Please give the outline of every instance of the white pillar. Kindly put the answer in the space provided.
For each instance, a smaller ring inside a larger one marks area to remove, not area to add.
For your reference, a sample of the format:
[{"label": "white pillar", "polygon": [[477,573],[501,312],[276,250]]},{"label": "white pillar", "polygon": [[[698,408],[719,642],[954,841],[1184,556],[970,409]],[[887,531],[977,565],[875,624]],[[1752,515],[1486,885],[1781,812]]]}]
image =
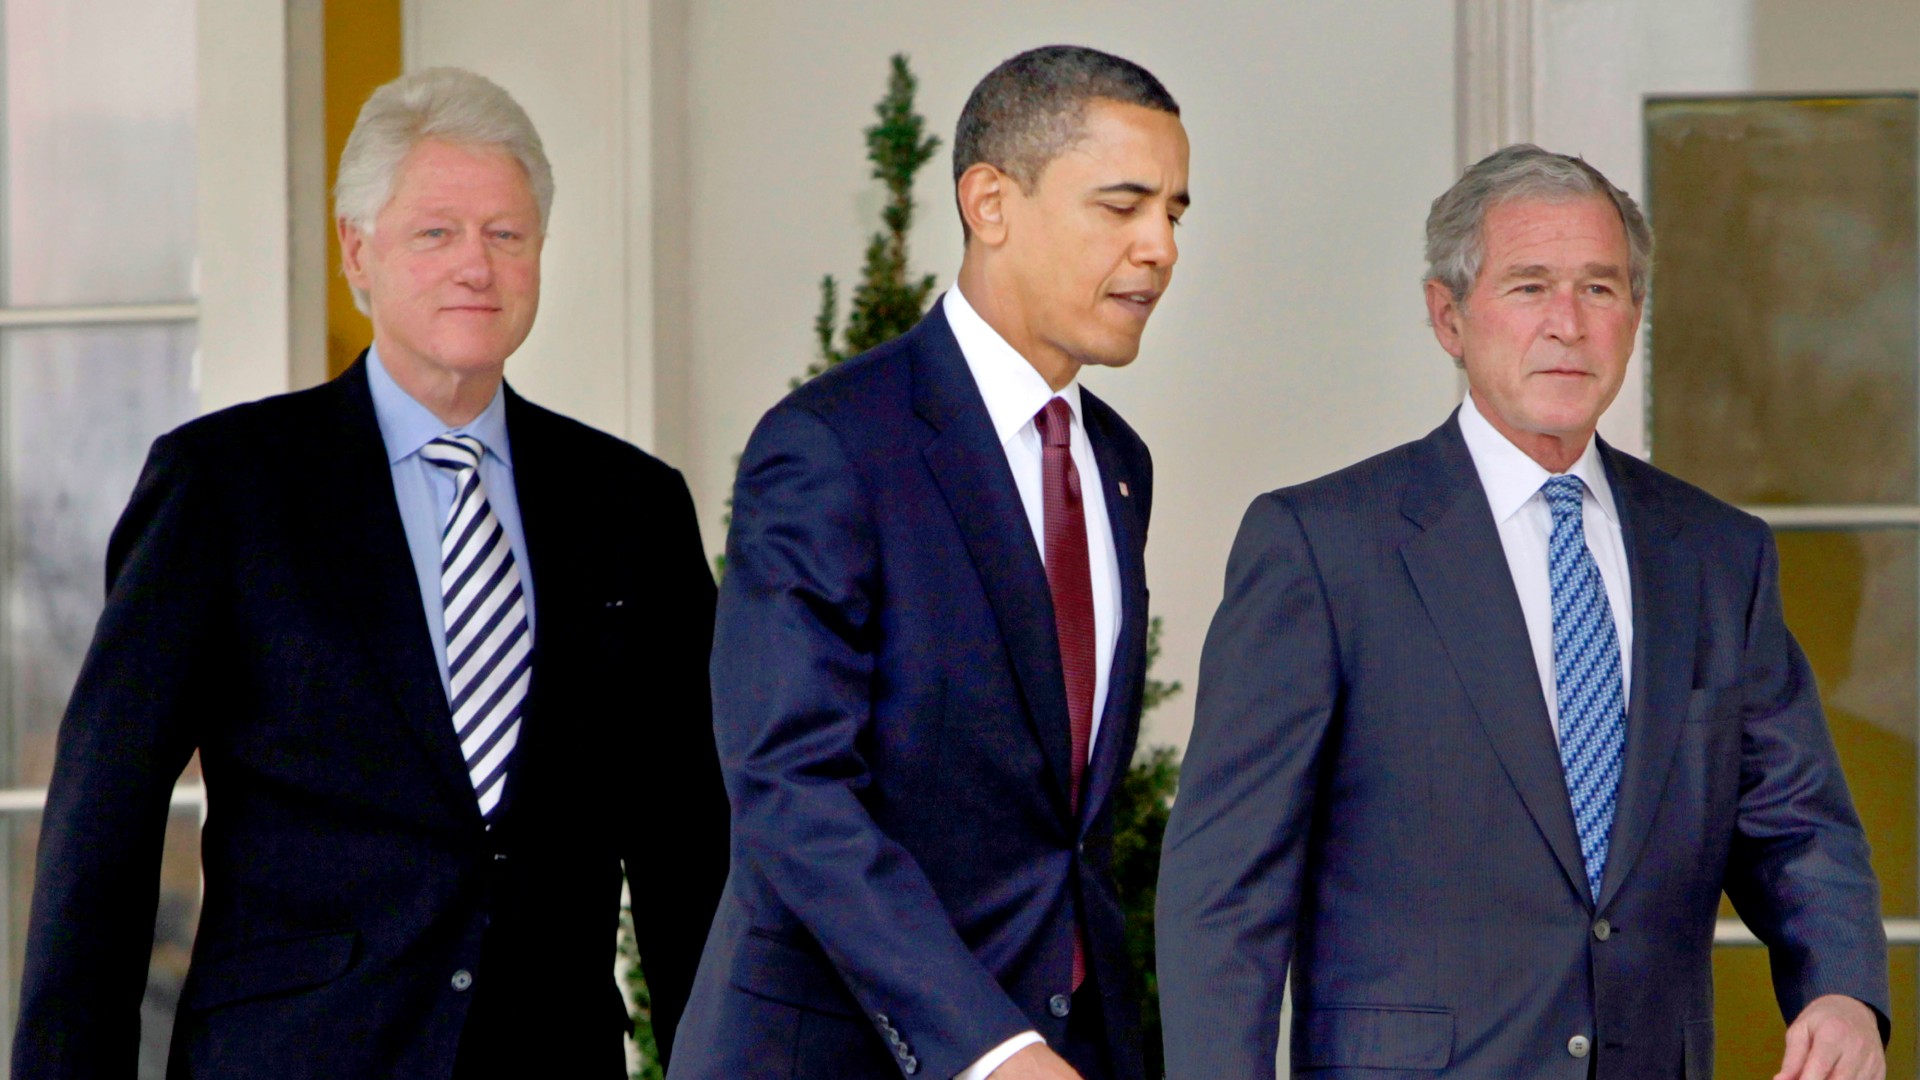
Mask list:
[{"label": "white pillar", "polygon": [[196,13],[199,41],[198,168],[200,256],[197,289],[200,307],[198,389],[203,411],[317,383],[325,378],[326,254],[323,69],[323,8],[321,0],[288,0],[283,4],[263,4],[253,0],[199,0]]}]

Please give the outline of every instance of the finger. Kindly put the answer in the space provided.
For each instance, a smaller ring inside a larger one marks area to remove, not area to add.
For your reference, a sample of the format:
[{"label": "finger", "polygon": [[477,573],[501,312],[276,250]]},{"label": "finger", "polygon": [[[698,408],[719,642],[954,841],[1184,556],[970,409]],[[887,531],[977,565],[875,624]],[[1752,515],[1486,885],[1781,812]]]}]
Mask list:
[{"label": "finger", "polygon": [[1822,1039],[1816,1034],[1812,1040],[1807,1057],[1807,1062],[1800,1075],[1800,1080],[1837,1080],[1836,1068],[1841,1057],[1840,1049],[1832,1037]]},{"label": "finger", "polygon": [[1811,1036],[1807,1025],[1796,1022],[1787,1029],[1785,1043],[1785,1051],[1780,1069],[1772,1080],[1798,1080],[1805,1065],[1811,1042]]}]

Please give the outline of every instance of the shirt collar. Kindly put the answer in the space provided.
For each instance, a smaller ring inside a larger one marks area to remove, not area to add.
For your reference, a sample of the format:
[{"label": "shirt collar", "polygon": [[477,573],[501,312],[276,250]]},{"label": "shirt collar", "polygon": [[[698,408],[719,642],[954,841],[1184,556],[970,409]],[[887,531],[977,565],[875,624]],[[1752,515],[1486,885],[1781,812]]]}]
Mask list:
[{"label": "shirt collar", "polygon": [[1079,384],[1075,380],[1056,394],[1038,371],[973,309],[956,284],[941,300],[946,318],[979,389],[1002,447],[1032,423],[1034,417],[1055,396],[1065,399],[1075,416],[1076,424],[1084,428]]},{"label": "shirt collar", "polygon": [[[1471,393],[1467,394],[1459,410],[1460,428],[1497,523],[1505,522],[1532,498],[1552,475],[1499,432],[1478,409]],[[1594,435],[1567,474],[1579,477],[1603,512],[1616,527],[1620,523],[1606,474],[1598,453],[1598,438]]]},{"label": "shirt collar", "polygon": [[458,428],[450,429],[430,410],[402,389],[386,369],[376,348],[369,348],[367,369],[374,410],[391,465],[413,455],[434,438],[448,434],[467,434],[479,440],[487,452],[511,469],[512,463],[505,418],[504,384],[475,419]]}]

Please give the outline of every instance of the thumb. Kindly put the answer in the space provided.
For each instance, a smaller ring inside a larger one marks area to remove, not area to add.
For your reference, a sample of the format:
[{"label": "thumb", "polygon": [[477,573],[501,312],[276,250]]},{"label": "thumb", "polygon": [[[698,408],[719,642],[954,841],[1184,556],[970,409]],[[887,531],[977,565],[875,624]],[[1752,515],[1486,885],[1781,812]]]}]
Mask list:
[{"label": "thumb", "polygon": [[1775,1075],[1773,1080],[1794,1080],[1799,1077],[1806,1064],[1810,1051],[1812,1039],[1809,1025],[1797,1021],[1787,1029],[1785,1043],[1785,1052],[1780,1070]]}]

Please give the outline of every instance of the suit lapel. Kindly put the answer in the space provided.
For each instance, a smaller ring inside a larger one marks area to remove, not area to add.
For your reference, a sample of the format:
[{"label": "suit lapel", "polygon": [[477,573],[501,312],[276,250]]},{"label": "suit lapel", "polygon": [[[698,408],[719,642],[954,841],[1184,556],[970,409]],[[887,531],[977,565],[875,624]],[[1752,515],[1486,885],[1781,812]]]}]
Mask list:
[{"label": "suit lapel", "polygon": [[565,618],[567,612],[580,612],[589,601],[582,585],[595,561],[579,541],[590,535],[591,522],[574,518],[584,504],[568,494],[569,463],[554,446],[541,414],[508,386],[504,388],[514,487],[529,564],[526,570],[533,592],[533,644],[529,687],[523,712],[521,733],[507,772],[499,814],[503,828],[511,828],[515,818],[511,811],[516,796],[525,786],[544,745],[555,736],[554,725],[565,722],[561,714],[543,706],[555,694],[551,688],[574,676],[565,668],[583,651],[568,640],[579,627]]},{"label": "suit lapel", "polygon": [[328,459],[309,472],[316,496],[312,504],[319,512],[312,533],[335,566],[332,579],[354,583],[336,593],[360,631],[371,661],[393,695],[401,723],[416,736],[440,784],[479,821],[478,808],[452,726],[450,707],[438,675],[438,665],[422,606],[421,594],[393,488],[391,471],[373,408],[364,357],[334,382],[339,394],[335,437],[318,441]]},{"label": "suit lapel", "polygon": [[1602,443],[1602,454],[1622,523],[1633,597],[1634,638],[1631,692],[1626,726],[1625,755],[1601,896],[1601,906],[1611,900],[1646,843],[1670,772],[1691,685],[1699,603],[1697,572],[1688,546],[1672,542],[1679,525],[1667,513],[1660,497],[1645,481],[1645,468]]},{"label": "suit lapel", "polygon": [[1402,545],[1402,558],[1484,730],[1507,775],[1578,895],[1587,896],[1586,878],[1562,768],[1533,657],[1528,631],[1493,518],[1458,426],[1457,415],[1423,441],[1401,509],[1422,531]]},{"label": "suit lapel", "polygon": [[1138,501],[1130,493],[1140,480],[1133,476],[1103,422],[1107,407],[1082,387],[1083,413],[1087,418],[1087,430],[1098,464],[1113,539],[1120,582],[1120,628],[1108,680],[1108,692],[1083,791],[1088,794],[1080,817],[1082,831],[1096,818],[1114,784],[1115,773],[1127,766],[1122,750],[1134,746],[1139,715],[1139,690],[1143,674],[1148,615],[1143,555],[1146,532]]},{"label": "suit lapel", "polygon": [[1068,820],[1071,744],[1063,675],[1048,584],[1016,486],[983,401],[938,302],[904,342],[913,357],[913,408],[937,432],[923,450],[923,457],[947,503],[986,593],[1025,703],[1027,717],[1055,780],[1049,794],[1063,820]]}]

